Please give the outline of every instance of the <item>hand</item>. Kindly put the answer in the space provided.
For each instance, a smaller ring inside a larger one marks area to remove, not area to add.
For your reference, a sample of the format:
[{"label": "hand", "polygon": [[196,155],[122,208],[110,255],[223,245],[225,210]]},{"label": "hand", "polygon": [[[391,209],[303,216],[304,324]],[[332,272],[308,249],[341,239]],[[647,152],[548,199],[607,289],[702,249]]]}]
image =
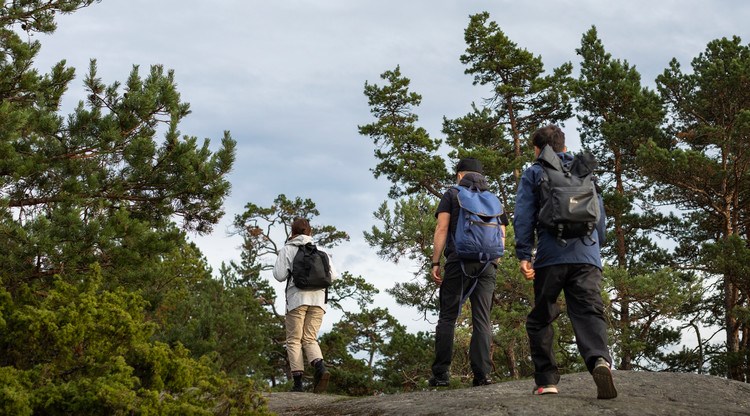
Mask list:
[{"label": "hand", "polygon": [[526,260],[521,260],[520,265],[520,270],[521,272],[527,280],[534,280],[535,276],[535,271],[530,261]]},{"label": "hand", "polygon": [[436,266],[432,266],[431,273],[432,278],[436,285],[440,286],[443,280],[441,276],[440,270],[440,266],[438,265],[434,265]]}]

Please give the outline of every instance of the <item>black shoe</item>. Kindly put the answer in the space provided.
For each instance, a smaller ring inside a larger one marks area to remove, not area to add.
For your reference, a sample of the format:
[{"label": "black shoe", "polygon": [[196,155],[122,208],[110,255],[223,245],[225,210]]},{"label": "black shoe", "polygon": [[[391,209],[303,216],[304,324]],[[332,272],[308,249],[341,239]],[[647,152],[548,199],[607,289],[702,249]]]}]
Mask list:
[{"label": "black shoe", "polygon": [[432,387],[445,387],[449,386],[450,382],[450,374],[447,372],[438,375],[434,375],[428,380],[428,384]]},{"label": "black shoe", "polygon": [[605,359],[600,357],[596,362],[595,367],[592,373],[597,389],[597,399],[613,399],[617,397],[617,391],[615,387],[611,370],[610,365]]},{"label": "black shoe", "polygon": [[322,358],[314,364],[315,370],[313,378],[313,393],[320,393],[325,392],[330,376],[330,374],[326,368]]},{"label": "black shoe", "polygon": [[472,386],[475,387],[494,384],[490,378],[489,378],[485,376],[475,376],[472,383]]},{"label": "black shoe", "polygon": [[298,375],[293,375],[293,385],[291,391],[294,392],[303,392],[302,378],[302,374],[296,374]]}]

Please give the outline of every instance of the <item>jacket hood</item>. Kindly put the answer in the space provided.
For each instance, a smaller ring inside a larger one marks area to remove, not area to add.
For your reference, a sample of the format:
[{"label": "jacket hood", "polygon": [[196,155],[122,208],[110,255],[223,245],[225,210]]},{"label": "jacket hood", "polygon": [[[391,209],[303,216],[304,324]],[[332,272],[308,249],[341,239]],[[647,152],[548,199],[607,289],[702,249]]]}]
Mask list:
[{"label": "jacket hood", "polygon": [[286,242],[287,245],[302,246],[313,242],[313,240],[311,236],[306,235],[302,234],[303,235],[298,235],[291,239]]},{"label": "jacket hood", "polygon": [[556,154],[560,157],[563,165],[567,168],[571,165],[574,159],[574,155],[570,152],[560,152]]},{"label": "jacket hood", "polygon": [[485,177],[481,174],[473,172],[469,172],[463,176],[463,178],[459,182],[459,186],[463,186],[469,188],[474,187],[481,191],[489,190],[489,185]]}]

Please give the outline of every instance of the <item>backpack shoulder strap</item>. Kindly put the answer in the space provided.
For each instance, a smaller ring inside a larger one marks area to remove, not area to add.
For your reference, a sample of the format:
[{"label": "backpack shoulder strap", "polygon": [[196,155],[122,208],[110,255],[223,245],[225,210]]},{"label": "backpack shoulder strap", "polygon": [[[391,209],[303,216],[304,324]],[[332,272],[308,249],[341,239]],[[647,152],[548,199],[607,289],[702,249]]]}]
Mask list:
[{"label": "backpack shoulder strap", "polygon": [[461,189],[462,188],[457,185],[453,185],[449,190],[452,194],[452,202],[455,206],[460,207],[458,197],[459,194]]}]

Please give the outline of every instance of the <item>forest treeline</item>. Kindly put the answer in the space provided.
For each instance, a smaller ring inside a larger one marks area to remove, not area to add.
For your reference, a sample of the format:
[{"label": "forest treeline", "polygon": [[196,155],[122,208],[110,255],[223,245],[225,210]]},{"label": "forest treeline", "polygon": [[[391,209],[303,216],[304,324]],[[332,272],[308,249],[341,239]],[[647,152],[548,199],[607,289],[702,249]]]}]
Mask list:
[{"label": "forest treeline", "polygon": [[[180,132],[179,123],[191,111],[176,89],[173,72],[158,65],[145,69],[135,67],[123,83],[104,84],[93,60],[82,79],[87,92],[71,115],[60,114],[61,99],[75,74],[63,61],[41,74],[32,64],[42,45],[27,33],[53,33],[57,16],[92,5],[96,0],[30,0],[4,3],[0,15],[0,314],[0,414],[262,414],[267,412],[261,391],[290,388],[284,343],[284,312],[274,306],[279,293],[268,282],[268,272],[288,233],[292,218],[302,216],[312,220],[316,244],[330,249],[350,239],[334,225],[320,224],[315,201],[280,194],[268,207],[249,202],[234,219],[233,230],[243,241],[239,260],[213,270],[187,235],[208,233],[224,214],[223,203],[231,188],[226,176],[235,162],[235,141],[227,131],[217,145]],[[436,292],[428,277],[435,207],[443,189],[453,182],[451,161],[469,155],[482,161],[492,187],[512,215],[519,172],[533,160],[529,134],[541,125],[577,120],[583,147],[598,157],[608,223],[604,288],[616,367],[623,370],[699,372],[750,382],[750,246],[750,47],[736,37],[712,40],[685,71],[675,59],[655,81],[656,90],[647,89],[634,66],[608,54],[594,27],[583,34],[573,62],[545,71],[542,59],[510,40],[486,12],[469,16],[461,62],[487,99],[467,105],[472,111],[456,119],[443,118],[442,138],[434,138],[417,122],[421,98],[398,66],[382,73],[380,80],[363,85],[374,121],[358,127],[361,135],[372,141],[377,164],[371,172],[393,184],[374,214],[378,224],[364,234],[374,253],[388,261],[409,261],[424,265],[412,279],[387,290],[396,300],[428,317],[437,310]],[[343,315],[319,341],[332,375],[328,391],[351,396],[425,388],[432,356],[432,333],[411,333],[386,310],[372,303],[378,290],[367,277],[344,272],[331,290],[329,304]],[[507,253],[500,264],[493,308],[493,379],[527,378],[532,372],[524,326],[532,296],[531,287],[519,273],[509,226]],[[564,317],[556,323],[558,361],[565,373],[585,370]],[[468,352],[470,312],[465,311],[458,325],[453,372],[457,386],[470,376]]]}]

